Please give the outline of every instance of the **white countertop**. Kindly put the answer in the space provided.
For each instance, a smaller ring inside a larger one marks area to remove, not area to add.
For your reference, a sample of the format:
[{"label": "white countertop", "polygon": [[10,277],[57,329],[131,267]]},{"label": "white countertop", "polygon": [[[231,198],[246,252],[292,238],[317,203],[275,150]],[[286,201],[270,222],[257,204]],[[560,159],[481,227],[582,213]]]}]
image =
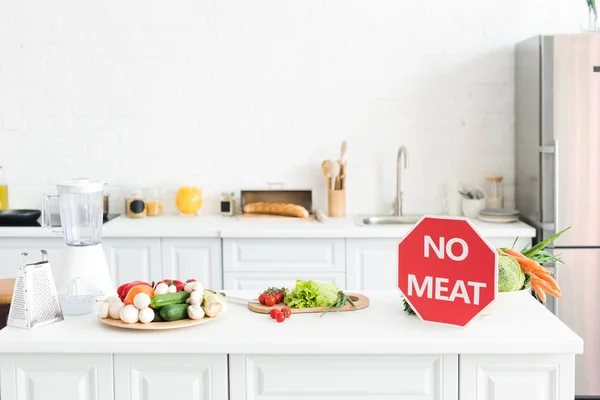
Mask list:
[{"label": "white countertop", "polygon": [[[404,236],[413,225],[379,226],[360,226],[356,224],[356,217],[331,218],[321,223],[315,220],[251,218],[245,219],[237,217],[203,216],[192,217],[172,216],[149,217],[134,219],[122,215],[103,225],[103,237],[212,237],[235,238],[398,238]],[[535,237],[535,229],[522,222],[494,224],[480,221],[476,219],[472,221],[484,237]],[[0,237],[60,237],[41,227],[0,227]]]},{"label": "white countertop", "polygon": [[[363,310],[337,313],[332,312],[320,318],[318,314],[294,314],[283,323],[277,323],[266,314],[254,314],[243,304],[230,302],[227,311],[208,323],[192,327],[167,331],[136,331],[106,326],[97,320],[96,314],[74,317],[66,316],[64,321],[30,330],[8,327],[0,330],[0,353],[152,353],[243,354],[518,354],[582,354],[583,340],[545,308],[531,297],[526,297],[498,314],[473,320],[465,329],[423,322],[415,316],[409,316],[403,312],[400,294],[394,291],[365,292],[371,299],[370,306]],[[230,296],[251,297],[257,293],[229,291]]]}]

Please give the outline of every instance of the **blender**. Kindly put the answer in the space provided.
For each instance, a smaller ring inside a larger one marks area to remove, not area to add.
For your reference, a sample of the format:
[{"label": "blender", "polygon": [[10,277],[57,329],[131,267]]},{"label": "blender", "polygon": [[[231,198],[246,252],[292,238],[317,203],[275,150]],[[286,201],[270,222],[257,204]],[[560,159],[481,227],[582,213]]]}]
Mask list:
[{"label": "blender", "polygon": [[[74,282],[79,286],[83,281],[87,288],[102,297],[117,295],[111,278],[107,261],[101,243],[103,220],[104,183],[81,178],[57,184],[57,194],[44,194],[44,203],[42,209],[42,225],[49,228],[53,233],[62,234],[66,245],[61,262],[57,264],[55,277],[57,288],[67,288]],[[58,199],[60,222],[60,227],[52,225],[50,206],[52,199]]]}]

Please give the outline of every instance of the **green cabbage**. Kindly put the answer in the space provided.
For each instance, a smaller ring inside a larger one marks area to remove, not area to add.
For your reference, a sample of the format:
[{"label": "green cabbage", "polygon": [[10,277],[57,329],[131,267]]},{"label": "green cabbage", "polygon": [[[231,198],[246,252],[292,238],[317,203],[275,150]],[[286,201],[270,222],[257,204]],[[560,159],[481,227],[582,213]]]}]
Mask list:
[{"label": "green cabbage", "polygon": [[498,255],[498,292],[509,292],[521,290],[523,288],[525,281],[525,276],[518,262],[512,257],[504,255]]},{"label": "green cabbage", "polygon": [[324,307],[330,306],[336,302],[340,289],[333,284],[329,283],[322,283],[317,281],[309,280],[305,281],[297,279],[295,288],[286,294],[284,300],[285,304],[291,308],[301,308]]}]

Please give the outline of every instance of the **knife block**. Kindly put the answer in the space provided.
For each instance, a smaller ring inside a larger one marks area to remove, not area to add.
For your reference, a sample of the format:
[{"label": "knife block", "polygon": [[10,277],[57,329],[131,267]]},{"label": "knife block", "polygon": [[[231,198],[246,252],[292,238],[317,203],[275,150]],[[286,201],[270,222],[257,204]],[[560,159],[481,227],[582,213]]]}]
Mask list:
[{"label": "knife block", "polygon": [[339,190],[333,190],[329,189],[328,192],[328,216],[333,218],[340,217],[345,217],[346,213],[346,200],[345,189]]}]

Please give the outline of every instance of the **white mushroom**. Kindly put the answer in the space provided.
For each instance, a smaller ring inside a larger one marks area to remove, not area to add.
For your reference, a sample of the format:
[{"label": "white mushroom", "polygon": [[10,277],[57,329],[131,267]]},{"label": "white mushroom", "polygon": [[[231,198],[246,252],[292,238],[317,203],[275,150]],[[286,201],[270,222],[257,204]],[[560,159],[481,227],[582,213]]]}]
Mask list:
[{"label": "white mushroom", "polygon": [[157,284],[154,290],[154,294],[157,295],[169,293],[168,292],[169,287],[166,283],[162,282],[158,284]]},{"label": "white mushroom", "polygon": [[144,308],[139,311],[139,321],[142,323],[146,324],[152,322],[155,316],[154,310],[150,308]]},{"label": "white mushroom", "polygon": [[109,314],[110,318],[118,320],[119,318],[120,320],[120,312],[124,305],[124,303],[120,302],[114,302],[109,305]]},{"label": "white mushroom", "polygon": [[100,306],[99,312],[98,314],[99,318],[104,319],[108,318],[109,314],[109,303],[105,302],[102,302]]},{"label": "white mushroom", "polygon": [[189,301],[190,299],[189,303],[192,305],[199,305],[202,303],[203,299],[203,295],[204,295],[203,291],[194,291],[190,294]]},{"label": "white mushroom", "polygon": [[124,306],[120,311],[120,318],[123,322],[131,324],[132,323],[137,323],[139,319],[139,311],[134,305],[130,304],[131,305]]},{"label": "white mushroom", "polygon": [[119,297],[115,296],[111,297],[109,297],[103,301],[109,304],[111,304],[115,302],[121,302],[121,299]]},{"label": "white mushroom", "polygon": [[145,293],[138,293],[134,298],[133,302],[134,306],[140,310],[147,308],[150,304],[151,300],[149,295]]},{"label": "white mushroom", "polygon": [[192,305],[188,306],[187,311],[188,317],[193,320],[198,320],[204,318],[205,314],[204,310],[202,308],[199,304],[195,305]]},{"label": "white mushroom", "polygon": [[177,291],[176,285],[169,285],[168,288],[168,293],[176,293]]}]

